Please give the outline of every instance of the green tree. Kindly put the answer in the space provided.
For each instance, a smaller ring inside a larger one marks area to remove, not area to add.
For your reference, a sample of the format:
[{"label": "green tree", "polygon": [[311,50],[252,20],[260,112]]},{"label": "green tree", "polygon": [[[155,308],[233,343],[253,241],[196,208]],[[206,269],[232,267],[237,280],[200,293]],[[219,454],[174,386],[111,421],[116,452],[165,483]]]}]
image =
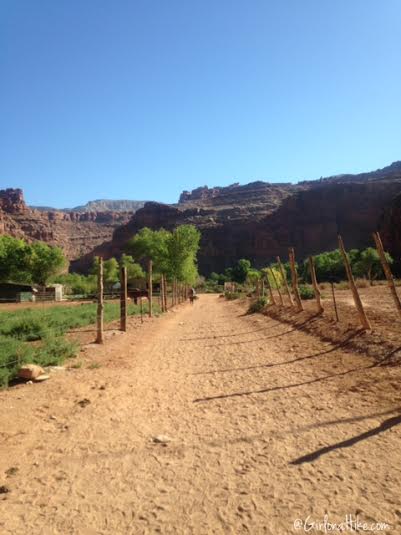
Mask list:
[{"label": "green tree", "polygon": [[240,259],[232,269],[231,273],[232,275],[232,280],[235,282],[242,284],[246,281],[248,273],[251,268],[251,263],[249,260],[245,259]]},{"label": "green tree", "polygon": [[127,278],[128,282],[132,282],[136,280],[145,278],[145,273],[141,265],[135,262],[132,256],[123,254],[120,260],[120,267],[127,267]]},{"label": "green tree", "polygon": [[42,242],[36,242],[30,245],[29,266],[29,271],[33,282],[41,285],[45,285],[51,276],[55,275],[61,271],[66,267],[67,263],[66,259],[61,248],[57,247],[52,247]]},{"label": "green tree", "polygon": [[[361,252],[358,259],[353,263],[352,267],[353,271],[356,276],[366,277],[370,281],[370,285],[372,285],[374,280],[383,275],[382,267],[379,255],[376,249],[369,247]],[[384,253],[389,264],[393,263],[393,259],[388,253]]]},{"label": "green tree", "polygon": [[175,278],[182,282],[186,282],[192,284],[196,281],[198,275],[196,261],[196,256],[199,248],[200,236],[200,232],[192,225],[181,225],[172,232],[162,229],[154,231],[148,228],[141,229],[128,243],[127,250],[136,261],[152,259],[153,264],[153,268],[155,275],[161,273],[167,275],[170,279]]},{"label": "green tree", "polygon": [[0,281],[21,282],[31,282],[31,276],[29,272],[30,265],[29,264],[31,253],[31,248],[24,240],[11,237],[11,236],[4,235],[0,237]]},{"label": "green tree", "polygon": [[168,252],[167,262],[168,272],[171,277],[190,284],[194,284],[198,276],[198,272],[196,262],[196,256],[199,248],[200,236],[200,232],[192,225],[181,225],[174,230],[169,236],[167,242],[167,254]]},{"label": "green tree", "polygon": [[171,233],[163,229],[157,230],[155,231],[145,227],[138,232],[128,243],[126,249],[132,256],[134,260],[138,261],[143,260],[147,261],[151,259],[153,264],[154,272],[167,273],[168,269],[168,241],[170,238]]}]

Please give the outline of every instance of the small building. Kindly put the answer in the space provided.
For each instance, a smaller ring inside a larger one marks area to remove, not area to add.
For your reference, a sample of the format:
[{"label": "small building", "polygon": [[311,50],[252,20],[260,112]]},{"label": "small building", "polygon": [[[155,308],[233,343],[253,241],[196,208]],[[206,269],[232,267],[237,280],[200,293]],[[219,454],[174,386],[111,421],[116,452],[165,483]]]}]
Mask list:
[{"label": "small building", "polygon": [[0,302],[18,302],[35,301],[36,289],[31,285],[14,283],[6,282],[0,282]]},{"label": "small building", "polygon": [[63,284],[52,284],[40,289],[36,296],[36,301],[52,301],[61,302],[63,299]]}]

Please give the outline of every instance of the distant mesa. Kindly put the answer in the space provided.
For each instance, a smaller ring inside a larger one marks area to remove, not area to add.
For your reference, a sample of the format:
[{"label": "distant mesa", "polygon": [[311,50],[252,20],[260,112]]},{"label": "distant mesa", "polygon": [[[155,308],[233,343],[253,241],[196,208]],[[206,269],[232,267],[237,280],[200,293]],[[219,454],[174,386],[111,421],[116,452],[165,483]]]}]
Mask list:
[{"label": "distant mesa", "polygon": [[100,199],[87,202],[86,204],[71,208],[56,209],[52,207],[44,206],[31,206],[31,208],[42,211],[51,211],[74,212],[78,212],[82,213],[89,212],[130,212],[134,213],[145,205],[147,201],[125,200],[116,200]]}]

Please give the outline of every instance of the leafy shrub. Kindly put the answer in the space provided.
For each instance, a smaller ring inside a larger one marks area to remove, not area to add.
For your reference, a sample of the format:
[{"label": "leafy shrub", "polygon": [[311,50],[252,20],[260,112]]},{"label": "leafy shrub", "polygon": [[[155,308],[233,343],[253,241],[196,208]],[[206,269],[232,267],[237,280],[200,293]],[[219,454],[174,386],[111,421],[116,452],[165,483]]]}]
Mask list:
[{"label": "leafy shrub", "polygon": [[265,297],[260,297],[250,305],[248,309],[248,313],[251,314],[261,312],[268,303],[268,299]]},{"label": "leafy shrub", "polygon": [[300,285],[299,287],[299,291],[301,299],[306,300],[315,298],[314,297],[314,293],[313,288],[307,285]]}]

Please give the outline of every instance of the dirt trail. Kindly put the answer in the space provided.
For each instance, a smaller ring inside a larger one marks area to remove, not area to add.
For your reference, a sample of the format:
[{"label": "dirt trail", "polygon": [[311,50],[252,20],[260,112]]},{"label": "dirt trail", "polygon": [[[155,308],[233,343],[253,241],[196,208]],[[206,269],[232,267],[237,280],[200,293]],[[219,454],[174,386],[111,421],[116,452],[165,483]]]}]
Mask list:
[{"label": "dirt trail", "polygon": [[[202,296],[192,308],[189,304],[124,335],[109,336],[104,347],[90,346],[85,352],[103,366],[60,372],[45,384],[24,386],[0,392],[0,485],[6,485],[11,492],[0,495],[0,534],[8,534],[204,534],[267,534],[282,535],[305,532],[292,527],[297,518],[323,522],[327,513],[331,522],[343,522],[346,514],[367,522],[387,522],[392,528],[373,533],[401,533],[401,410],[400,371],[398,367],[371,367],[370,358],[356,355],[262,315],[244,316],[239,304],[227,303],[215,296]],[[165,434],[172,440],[166,444],[152,443],[152,437]]]}]

